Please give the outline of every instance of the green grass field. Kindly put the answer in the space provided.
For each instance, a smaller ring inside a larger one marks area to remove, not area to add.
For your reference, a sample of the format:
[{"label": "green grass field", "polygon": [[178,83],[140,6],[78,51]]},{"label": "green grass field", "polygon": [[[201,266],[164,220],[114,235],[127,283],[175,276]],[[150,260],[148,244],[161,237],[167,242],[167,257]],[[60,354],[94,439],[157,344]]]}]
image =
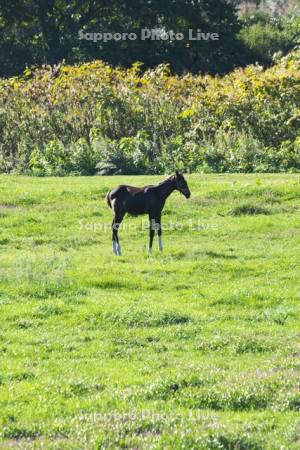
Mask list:
[{"label": "green grass field", "polygon": [[176,192],[167,201],[163,218],[163,253],[158,252],[156,238],[154,255],[148,255],[146,218],[125,218],[125,227],[120,232],[123,256],[118,258],[112,254],[110,225],[111,213],[105,202],[106,191],[122,182],[139,185],[158,182],[164,177],[105,177],[33,178],[0,176],[0,296],[1,318],[0,341],[0,448],[93,449],[135,448],[140,449],[300,449],[299,424],[299,370],[300,348],[299,335],[300,175],[201,175],[187,176],[192,195],[189,201]]}]

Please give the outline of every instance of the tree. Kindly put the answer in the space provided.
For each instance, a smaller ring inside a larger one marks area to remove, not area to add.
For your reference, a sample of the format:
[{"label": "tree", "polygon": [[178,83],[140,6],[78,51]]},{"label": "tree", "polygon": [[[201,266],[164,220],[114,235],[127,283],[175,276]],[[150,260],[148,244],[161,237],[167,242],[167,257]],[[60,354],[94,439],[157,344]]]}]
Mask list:
[{"label": "tree", "polygon": [[[214,73],[222,73],[239,64],[241,44],[236,37],[239,27],[234,0],[157,0],[82,0],[71,0],[67,2],[63,0],[11,0],[10,3],[0,5],[0,75],[8,75],[19,73],[28,65],[39,65],[45,63],[56,63],[64,59],[70,63],[86,61],[98,58],[113,64],[128,66],[138,60],[143,62],[146,68],[161,63],[170,63],[173,70],[180,72],[185,71],[200,71]],[[94,42],[79,38],[79,31],[86,32],[137,33],[137,40],[128,40],[101,42]],[[158,28],[166,31],[183,32],[184,36],[183,40],[140,40],[140,33],[142,28]],[[190,41],[188,35],[188,29],[199,30],[204,33],[214,33],[219,35],[219,40],[208,40]]]}]

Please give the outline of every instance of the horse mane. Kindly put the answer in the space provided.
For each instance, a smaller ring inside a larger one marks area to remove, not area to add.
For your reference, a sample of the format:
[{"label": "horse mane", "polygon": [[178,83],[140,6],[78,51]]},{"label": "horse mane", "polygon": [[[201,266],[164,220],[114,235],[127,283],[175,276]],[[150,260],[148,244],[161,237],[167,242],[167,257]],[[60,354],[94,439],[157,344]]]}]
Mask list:
[{"label": "horse mane", "polygon": [[174,181],[172,180],[174,177],[174,175],[170,175],[169,177],[159,183],[158,182],[158,186],[159,186],[167,182],[168,181]]}]

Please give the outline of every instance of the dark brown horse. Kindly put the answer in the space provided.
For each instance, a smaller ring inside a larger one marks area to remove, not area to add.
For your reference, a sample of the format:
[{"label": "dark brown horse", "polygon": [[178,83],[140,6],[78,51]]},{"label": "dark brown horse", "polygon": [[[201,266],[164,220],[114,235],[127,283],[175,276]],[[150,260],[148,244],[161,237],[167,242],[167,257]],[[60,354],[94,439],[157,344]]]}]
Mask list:
[{"label": "dark brown horse", "polygon": [[121,185],[109,192],[106,197],[108,205],[113,210],[114,214],[112,225],[112,232],[113,252],[120,257],[121,249],[118,237],[118,229],[126,213],[135,216],[144,214],[148,214],[149,218],[149,250],[151,253],[155,230],[157,230],[158,236],[159,250],[162,250],[162,245],[161,214],[166,200],[174,190],[178,190],[188,199],[191,194],[184,176],[176,171],[176,173],[157,185],[151,185],[140,188],[127,185]]}]

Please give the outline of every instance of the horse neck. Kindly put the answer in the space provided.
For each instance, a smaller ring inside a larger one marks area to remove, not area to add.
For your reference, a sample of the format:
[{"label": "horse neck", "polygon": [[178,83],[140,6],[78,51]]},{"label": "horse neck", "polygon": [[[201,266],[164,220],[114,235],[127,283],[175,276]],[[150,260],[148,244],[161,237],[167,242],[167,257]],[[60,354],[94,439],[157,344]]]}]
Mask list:
[{"label": "horse neck", "polygon": [[166,200],[169,196],[176,188],[174,181],[174,179],[170,178],[168,178],[168,179],[159,184],[157,187],[160,193],[160,197],[164,200]]}]

